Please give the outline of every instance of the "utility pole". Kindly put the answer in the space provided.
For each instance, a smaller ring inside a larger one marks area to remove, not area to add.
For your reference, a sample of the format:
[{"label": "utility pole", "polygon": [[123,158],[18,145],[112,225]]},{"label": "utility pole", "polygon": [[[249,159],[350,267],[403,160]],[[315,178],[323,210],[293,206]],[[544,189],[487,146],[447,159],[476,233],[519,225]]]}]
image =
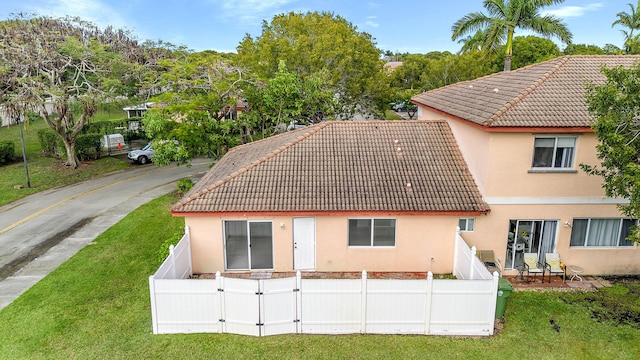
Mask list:
[{"label": "utility pole", "polygon": [[30,188],[30,182],[28,166],[26,152],[24,137],[23,132],[23,123],[20,116],[16,117],[16,119],[17,123],[18,122],[19,126],[21,141],[22,152],[23,156],[23,160],[26,174],[27,188]]}]

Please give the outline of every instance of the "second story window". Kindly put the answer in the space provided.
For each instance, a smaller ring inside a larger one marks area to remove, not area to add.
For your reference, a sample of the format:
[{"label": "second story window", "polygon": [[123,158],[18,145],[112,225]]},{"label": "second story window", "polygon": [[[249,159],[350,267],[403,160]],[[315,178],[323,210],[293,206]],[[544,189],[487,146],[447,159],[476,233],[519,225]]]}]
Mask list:
[{"label": "second story window", "polygon": [[573,168],[575,152],[576,137],[560,136],[540,136],[535,138],[533,159],[532,168]]}]

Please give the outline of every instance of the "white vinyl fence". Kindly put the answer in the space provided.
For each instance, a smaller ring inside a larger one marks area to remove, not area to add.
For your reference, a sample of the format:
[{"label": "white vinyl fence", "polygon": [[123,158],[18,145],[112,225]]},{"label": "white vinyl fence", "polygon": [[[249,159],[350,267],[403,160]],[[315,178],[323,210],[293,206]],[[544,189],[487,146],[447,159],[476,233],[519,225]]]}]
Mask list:
[{"label": "white vinyl fence", "polygon": [[472,252],[458,234],[456,241],[465,244],[456,251],[456,266],[460,267],[461,275],[455,274],[459,279],[470,278],[475,280],[438,280],[429,271],[427,279],[418,280],[368,279],[364,270],[361,279],[302,279],[299,271],[296,277],[273,279],[241,279],[224,277],[217,273],[215,279],[186,279],[191,273],[188,230],[185,235],[156,273],[149,278],[153,329],[153,333],[198,333],[203,332],[230,333],[260,336],[295,333],[308,334],[349,334],[354,333],[393,334],[480,335],[493,335],[498,282],[497,274],[491,276],[486,269],[475,269],[476,256],[468,257]]}]

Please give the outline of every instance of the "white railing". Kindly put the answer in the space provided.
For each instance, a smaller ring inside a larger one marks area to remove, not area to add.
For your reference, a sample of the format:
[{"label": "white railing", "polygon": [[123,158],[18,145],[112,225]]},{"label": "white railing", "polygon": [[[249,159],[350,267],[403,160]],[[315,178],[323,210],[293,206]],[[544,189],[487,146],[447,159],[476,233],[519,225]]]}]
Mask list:
[{"label": "white railing", "polygon": [[489,335],[493,335],[498,283],[498,273],[491,276],[481,263],[482,269],[477,268],[475,257],[462,238],[456,239],[456,263],[458,279],[475,279],[471,280],[434,280],[432,272],[428,273],[427,280],[368,279],[364,270],[361,279],[302,279],[299,271],[296,277],[276,279],[241,279],[224,277],[217,273],[215,279],[186,279],[191,273],[191,263],[184,258],[190,258],[188,230],[183,238],[170,253],[169,257],[149,280],[153,333],[198,333],[205,332],[241,334],[259,336],[295,333],[320,334],[348,334],[352,333],[385,334]]}]

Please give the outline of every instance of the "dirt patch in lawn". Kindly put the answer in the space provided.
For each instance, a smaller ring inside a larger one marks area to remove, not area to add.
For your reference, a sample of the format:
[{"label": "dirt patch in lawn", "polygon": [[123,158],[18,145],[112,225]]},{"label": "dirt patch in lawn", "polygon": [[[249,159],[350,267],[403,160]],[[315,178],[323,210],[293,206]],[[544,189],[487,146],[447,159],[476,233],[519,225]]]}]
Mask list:
[{"label": "dirt patch in lawn", "polygon": [[568,303],[577,303],[582,305],[591,311],[591,317],[599,322],[629,325],[640,330],[640,277],[636,276],[621,276],[613,277],[605,277],[605,279],[611,283],[617,285],[610,288],[604,288],[599,291],[586,293],[566,293],[561,299]]}]

